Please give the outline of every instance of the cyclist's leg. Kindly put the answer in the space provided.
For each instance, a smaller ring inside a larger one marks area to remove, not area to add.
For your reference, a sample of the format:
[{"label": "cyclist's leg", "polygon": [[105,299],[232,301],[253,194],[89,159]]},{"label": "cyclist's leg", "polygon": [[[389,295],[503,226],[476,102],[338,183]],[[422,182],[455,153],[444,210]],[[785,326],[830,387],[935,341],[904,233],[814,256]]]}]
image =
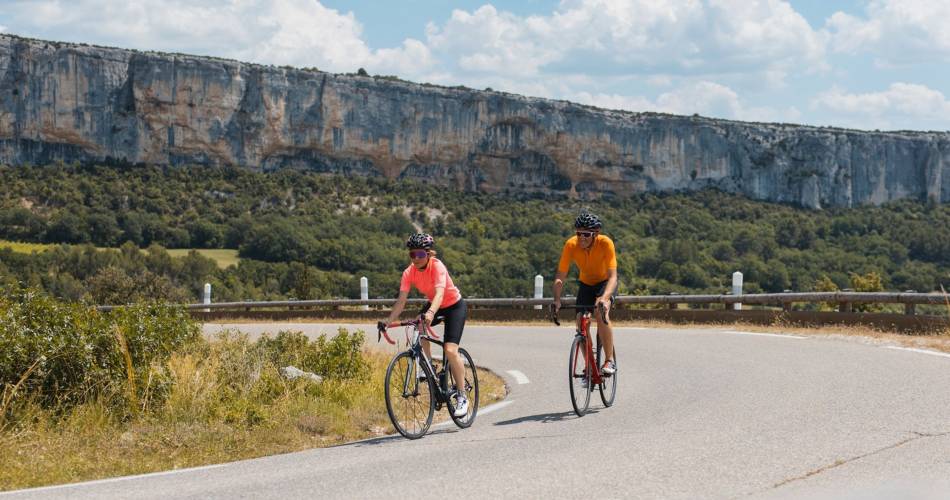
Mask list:
[{"label": "cyclist's leg", "polygon": [[[429,341],[421,338],[420,343],[426,356],[430,360],[432,360],[431,345]],[[422,309],[420,310],[419,314],[420,316],[426,313],[432,303],[426,302]]]},{"label": "cyclist's leg", "polygon": [[458,353],[458,348],[462,335],[467,315],[467,306],[463,300],[459,300],[457,303],[447,308],[440,309],[439,315],[444,315],[444,347],[446,359],[455,381],[464,380],[464,366],[461,357]]},{"label": "cyclist's leg", "polygon": [[588,285],[582,282],[578,281],[578,289],[576,303],[577,310],[576,321],[576,327],[577,331],[580,331],[581,325],[581,317],[584,312],[592,310],[595,303],[598,290],[597,286]]},{"label": "cyclist's leg", "polygon": [[426,356],[429,360],[432,360],[431,348],[431,344],[428,340],[424,339],[420,339],[420,343]]},{"label": "cyclist's leg", "polygon": [[[597,325],[597,334],[604,348],[604,362],[613,360],[614,354],[612,325],[604,322],[600,315],[595,313]],[[598,288],[598,297],[602,294],[607,282],[605,280]],[[608,306],[608,310],[613,304],[613,297],[611,297],[610,303]]]}]

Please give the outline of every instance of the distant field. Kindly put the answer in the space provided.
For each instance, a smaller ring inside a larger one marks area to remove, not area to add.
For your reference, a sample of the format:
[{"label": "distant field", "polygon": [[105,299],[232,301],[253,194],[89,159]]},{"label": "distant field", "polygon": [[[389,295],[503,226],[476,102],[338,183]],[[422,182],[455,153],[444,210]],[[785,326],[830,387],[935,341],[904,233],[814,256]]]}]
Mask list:
[{"label": "distant field", "polygon": [[[194,249],[200,254],[216,261],[218,267],[225,268],[231,265],[235,265],[239,262],[238,251],[233,249]],[[181,257],[186,256],[191,249],[168,249],[167,252],[173,257]]]},{"label": "distant field", "polygon": [[23,253],[42,252],[57,245],[50,244],[28,243],[15,242],[4,240],[0,240],[0,248],[7,247],[12,248],[13,251]]},{"label": "distant field", "polygon": [[[216,262],[219,268],[225,268],[231,265],[235,265],[239,262],[238,251],[231,249],[195,249],[199,254],[212,259]],[[59,245],[53,244],[25,243],[4,240],[0,240],[0,248],[7,247],[12,248],[13,251],[22,253],[41,252]],[[183,257],[192,249],[168,249],[167,251],[171,257]]]}]

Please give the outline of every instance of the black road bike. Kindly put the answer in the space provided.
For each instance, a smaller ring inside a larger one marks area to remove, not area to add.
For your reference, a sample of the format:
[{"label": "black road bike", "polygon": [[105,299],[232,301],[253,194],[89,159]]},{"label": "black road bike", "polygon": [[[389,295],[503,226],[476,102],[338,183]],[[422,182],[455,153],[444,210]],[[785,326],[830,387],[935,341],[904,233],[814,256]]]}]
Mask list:
[{"label": "black road bike", "polygon": [[[394,357],[387,368],[384,384],[387,411],[394,426],[399,433],[410,440],[423,437],[431,425],[435,411],[441,410],[444,404],[457,427],[464,428],[471,426],[475,419],[479,403],[479,389],[476,365],[465,349],[459,347],[458,352],[462,359],[464,371],[464,382],[457,384],[445,360],[444,344],[421,315],[412,320],[392,323],[387,325],[380,323],[378,330],[378,340],[383,337],[391,344],[397,344],[387,333],[388,328],[406,327],[406,341],[408,348]],[[443,347],[443,357],[438,372],[422,347],[422,339]],[[459,418],[454,415],[459,388],[464,391],[469,404],[467,413]],[[436,317],[432,325],[438,324],[442,318]]]}]

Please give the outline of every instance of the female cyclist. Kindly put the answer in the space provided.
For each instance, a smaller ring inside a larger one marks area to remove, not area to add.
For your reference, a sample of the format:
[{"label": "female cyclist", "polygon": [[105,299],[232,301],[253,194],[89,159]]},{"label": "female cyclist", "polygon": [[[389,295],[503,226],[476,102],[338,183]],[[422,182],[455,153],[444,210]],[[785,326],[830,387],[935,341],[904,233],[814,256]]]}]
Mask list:
[{"label": "female cyclist", "polygon": [[[410,264],[402,274],[399,296],[385,324],[396,322],[406,303],[411,286],[426,296],[429,302],[425,308],[424,319],[427,324],[431,324],[434,317],[444,318],[444,350],[448,365],[455,380],[464,380],[464,369],[462,360],[458,353],[458,346],[462,335],[467,314],[467,307],[445,266],[441,261],[435,258],[436,253],[433,249],[434,240],[431,235],[424,233],[417,233],[410,236],[406,243],[409,252]],[[466,416],[468,409],[468,402],[464,391],[457,391],[454,413],[456,417]],[[422,344],[427,356],[431,359],[431,347],[428,341],[423,340]]]}]

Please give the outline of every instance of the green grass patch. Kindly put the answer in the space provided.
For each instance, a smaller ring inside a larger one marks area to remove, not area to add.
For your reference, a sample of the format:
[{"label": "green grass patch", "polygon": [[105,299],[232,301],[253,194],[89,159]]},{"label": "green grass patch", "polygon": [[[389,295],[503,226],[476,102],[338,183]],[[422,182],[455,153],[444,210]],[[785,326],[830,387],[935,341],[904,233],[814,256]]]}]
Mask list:
[{"label": "green grass patch", "polygon": [[[240,260],[238,254],[238,250],[232,249],[166,249],[167,253],[174,258],[187,256],[189,252],[194,251],[205,257],[214,260],[219,268],[224,269],[232,265],[237,265]],[[59,246],[58,244],[27,243],[5,240],[0,240],[0,248],[10,248],[15,252],[28,254],[35,252],[40,253]],[[108,248],[96,247],[100,250],[105,250]],[[119,250],[116,248],[110,248],[107,250]]]},{"label": "green grass patch", "polygon": [[0,240],[0,248],[10,248],[15,252],[28,254],[35,252],[43,252],[58,245],[50,244],[16,242],[14,241]]},{"label": "green grass patch", "polygon": [[183,257],[193,250],[204,256],[214,260],[219,268],[223,269],[233,265],[237,265],[240,260],[238,256],[238,250],[230,249],[166,249],[171,257]]}]

